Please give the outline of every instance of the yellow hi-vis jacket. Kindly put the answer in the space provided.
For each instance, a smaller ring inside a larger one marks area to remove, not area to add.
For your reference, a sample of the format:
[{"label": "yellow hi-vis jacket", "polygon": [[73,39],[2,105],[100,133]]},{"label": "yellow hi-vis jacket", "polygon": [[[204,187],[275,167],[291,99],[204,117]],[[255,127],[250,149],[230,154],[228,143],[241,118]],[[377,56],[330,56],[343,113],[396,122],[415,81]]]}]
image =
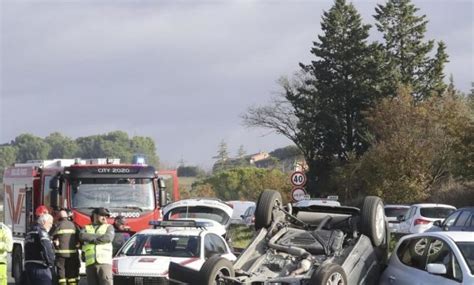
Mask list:
[{"label": "yellow hi-vis jacket", "polygon": [[[112,251],[113,247],[111,242],[100,244],[89,243],[85,244],[81,249],[85,252],[86,266],[94,264],[112,264]],[[91,234],[97,234],[101,235],[106,233],[107,229],[110,225],[108,224],[103,224],[95,229],[93,225],[89,225],[85,226],[85,232]]]},{"label": "yellow hi-vis jacket", "polygon": [[13,245],[12,233],[9,227],[2,223],[0,223],[0,264],[6,264],[7,262],[7,254],[12,251]]}]

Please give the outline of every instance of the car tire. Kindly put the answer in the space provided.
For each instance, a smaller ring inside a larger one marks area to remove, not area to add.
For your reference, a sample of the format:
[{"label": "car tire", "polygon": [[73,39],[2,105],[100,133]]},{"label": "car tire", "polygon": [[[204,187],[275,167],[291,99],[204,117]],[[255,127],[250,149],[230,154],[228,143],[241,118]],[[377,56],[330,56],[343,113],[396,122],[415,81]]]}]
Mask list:
[{"label": "car tire", "polygon": [[200,275],[200,280],[199,284],[208,285],[212,285],[216,284],[216,280],[218,280],[220,276],[235,277],[235,272],[232,263],[228,260],[222,257],[216,255],[211,257],[205,261],[201,268],[199,273]]},{"label": "car tire", "polygon": [[333,264],[325,264],[319,267],[312,275],[310,280],[310,284],[322,284],[324,285],[328,284],[347,285],[347,278],[346,274],[341,266],[337,264],[331,263]]},{"label": "car tire", "polygon": [[388,239],[386,236],[387,232],[386,227],[385,215],[384,210],[384,206],[381,198],[374,196],[367,196],[364,200],[361,211],[360,224],[360,229],[363,234],[369,237],[372,242],[373,246],[378,247],[384,244]]},{"label": "car tire", "polygon": [[260,195],[257,204],[255,214],[255,230],[258,231],[262,228],[267,228],[271,225],[273,216],[272,215],[275,204],[278,203],[282,204],[282,198],[280,193],[274,190],[264,190]]}]

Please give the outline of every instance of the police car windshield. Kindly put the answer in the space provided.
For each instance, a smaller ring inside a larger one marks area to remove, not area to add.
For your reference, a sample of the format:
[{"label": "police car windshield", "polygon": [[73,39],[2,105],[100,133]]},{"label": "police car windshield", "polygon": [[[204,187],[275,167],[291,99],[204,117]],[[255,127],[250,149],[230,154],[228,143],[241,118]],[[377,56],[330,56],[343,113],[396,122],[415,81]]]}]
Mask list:
[{"label": "police car windshield", "polygon": [[182,257],[199,257],[200,253],[200,237],[194,236],[170,235],[160,235],[140,234],[136,234],[129,240],[118,254],[118,255],[137,256],[159,256]]},{"label": "police car windshield", "polygon": [[152,179],[130,179],[108,178],[82,178],[71,181],[72,195],[72,204],[73,208],[84,208],[105,207],[111,209],[124,209],[153,210],[155,203]]}]

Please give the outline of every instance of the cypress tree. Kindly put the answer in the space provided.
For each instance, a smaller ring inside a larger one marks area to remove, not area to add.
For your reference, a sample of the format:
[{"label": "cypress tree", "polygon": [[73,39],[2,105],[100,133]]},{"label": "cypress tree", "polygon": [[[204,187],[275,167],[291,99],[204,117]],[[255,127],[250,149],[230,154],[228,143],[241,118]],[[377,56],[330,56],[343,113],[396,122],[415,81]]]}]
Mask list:
[{"label": "cypress tree", "polygon": [[428,56],[435,44],[432,40],[424,41],[424,36],[427,24],[426,15],[415,15],[420,10],[412,4],[410,0],[390,0],[384,5],[378,4],[375,10],[376,28],[383,34],[384,42],[381,46],[384,55],[380,64],[384,69],[387,78],[383,87],[384,92],[388,95],[394,96],[399,85],[411,86],[415,100],[422,100],[433,93],[441,94],[447,86],[443,82],[444,75],[443,71],[445,63],[449,61],[445,51],[446,47],[444,43],[438,43],[438,51],[433,59]]}]

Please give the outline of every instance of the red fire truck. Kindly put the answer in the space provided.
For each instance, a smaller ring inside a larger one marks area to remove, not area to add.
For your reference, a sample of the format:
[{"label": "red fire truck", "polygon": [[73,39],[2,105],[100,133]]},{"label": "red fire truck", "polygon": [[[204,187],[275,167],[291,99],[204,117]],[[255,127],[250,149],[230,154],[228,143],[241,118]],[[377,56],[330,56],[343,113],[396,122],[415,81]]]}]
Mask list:
[{"label": "red fire truck", "polygon": [[[73,212],[74,222],[81,227],[89,224],[92,210],[97,207],[107,207],[111,213],[111,220],[118,215],[125,216],[131,232],[133,233],[149,227],[149,221],[161,219],[160,208],[169,202],[179,200],[178,179],[175,171],[157,172],[154,167],[143,164],[120,164],[119,159],[55,159],[53,160],[29,161],[25,163],[18,163],[5,170],[3,180],[5,193],[4,204],[4,210],[5,224],[11,228],[14,236],[14,246],[12,254],[12,274],[18,284],[23,268],[23,247],[25,234],[30,226],[34,221],[34,209],[40,205],[47,205],[52,211],[62,208],[70,208]],[[165,180],[172,185],[171,189],[165,189]]]}]

